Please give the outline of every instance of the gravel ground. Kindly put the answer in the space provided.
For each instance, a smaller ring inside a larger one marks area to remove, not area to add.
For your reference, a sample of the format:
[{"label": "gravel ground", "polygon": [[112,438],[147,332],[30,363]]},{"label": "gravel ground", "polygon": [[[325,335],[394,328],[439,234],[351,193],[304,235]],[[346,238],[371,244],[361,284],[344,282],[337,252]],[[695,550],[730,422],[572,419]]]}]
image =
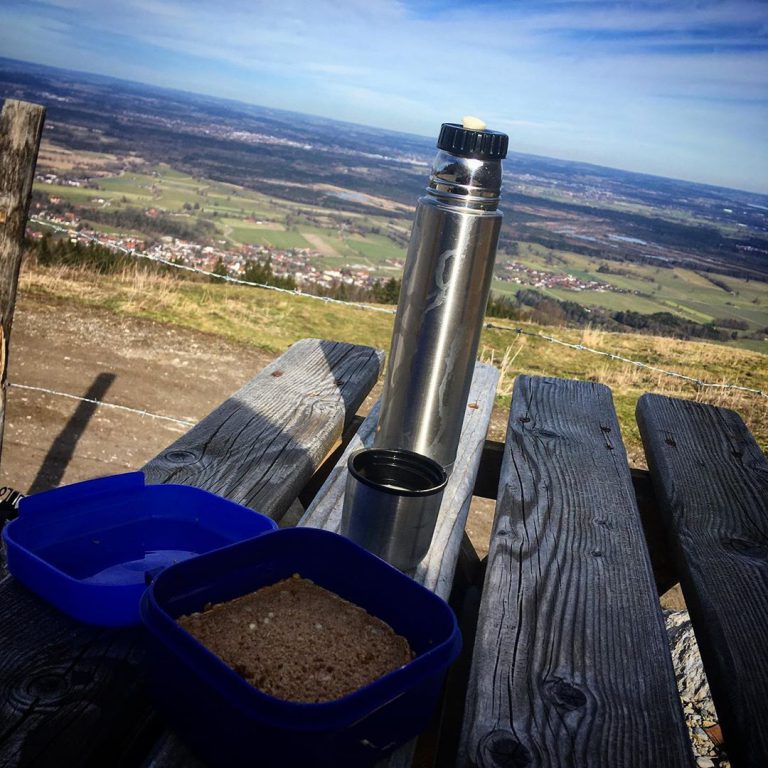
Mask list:
[{"label": "gravel ground", "polygon": [[682,701],[684,717],[691,739],[698,768],[731,768],[726,753],[715,743],[719,738],[718,718],[715,710],[688,612],[682,611],[665,611],[665,619],[677,682]]}]

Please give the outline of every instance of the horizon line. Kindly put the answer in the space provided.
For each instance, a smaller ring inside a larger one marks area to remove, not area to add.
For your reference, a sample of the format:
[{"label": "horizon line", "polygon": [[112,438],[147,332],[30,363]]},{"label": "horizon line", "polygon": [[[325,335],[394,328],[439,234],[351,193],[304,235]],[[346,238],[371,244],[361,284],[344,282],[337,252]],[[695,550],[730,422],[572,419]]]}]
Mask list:
[{"label": "horizon line", "polygon": [[[78,76],[94,77],[109,81],[131,85],[188,96],[206,98],[225,103],[254,107],[279,113],[323,120],[332,123],[376,130],[382,133],[436,141],[436,136],[400,131],[368,123],[361,123],[329,117],[322,114],[293,110],[227,97],[220,96],[200,91],[194,91],[99,73],[94,71],[80,70],[54,66],[33,61],[8,57],[0,55],[0,64],[7,62]],[[656,174],[638,170],[555,156],[510,150],[509,154],[555,162],[560,162],[607,171],[617,171],[621,173],[672,182],[697,186],[714,190],[722,190],[764,198],[768,201],[768,186],[764,191],[760,191],[726,186],[695,180]]]}]

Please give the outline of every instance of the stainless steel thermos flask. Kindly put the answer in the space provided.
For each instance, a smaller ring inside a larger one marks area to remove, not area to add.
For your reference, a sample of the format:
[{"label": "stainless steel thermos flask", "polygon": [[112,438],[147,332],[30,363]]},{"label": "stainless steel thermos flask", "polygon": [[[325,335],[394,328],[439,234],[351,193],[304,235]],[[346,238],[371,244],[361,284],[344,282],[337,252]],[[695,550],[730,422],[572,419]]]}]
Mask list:
[{"label": "stainless steel thermos flask", "polygon": [[406,449],[435,459],[449,474],[453,466],[467,403],[493,272],[502,215],[498,208],[502,176],[501,161],[506,155],[509,138],[503,133],[448,123],[442,125],[426,194],[418,200],[400,294],[374,447]]}]

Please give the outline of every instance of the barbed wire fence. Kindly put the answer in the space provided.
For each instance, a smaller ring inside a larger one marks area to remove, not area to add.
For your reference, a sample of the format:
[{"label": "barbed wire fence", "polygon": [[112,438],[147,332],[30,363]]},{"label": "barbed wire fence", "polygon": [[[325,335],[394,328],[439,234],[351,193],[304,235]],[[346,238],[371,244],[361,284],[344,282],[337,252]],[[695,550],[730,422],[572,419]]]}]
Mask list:
[{"label": "barbed wire fence", "polygon": [[704,389],[708,388],[740,391],[768,398],[768,393],[759,389],[728,383],[707,382],[698,378],[665,369],[639,361],[634,360],[618,354],[592,348],[583,344],[567,342],[552,336],[519,328],[514,328],[485,323],[483,327],[511,331],[521,335],[532,336],[559,345],[580,351],[584,351],[596,355],[602,356],[660,374],[686,381]]},{"label": "barbed wire fence", "polygon": [[190,428],[197,422],[154,413],[146,410],[108,402],[91,398],[88,398],[64,392],[43,387],[34,386],[10,382],[8,386],[16,389],[41,393],[75,400],[122,411],[136,414],[144,417],[171,422]]},{"label": "barbed wire fence", "polygon": [[[170,268],[198,274],[218,281],[265,290],[287,295],[355,308],[362,310],[395,315],[396,309],[302,292],[298,289],[291,289],[220,274],[112,243],[104,243],[96,237],[79,232],[33,216],[31,222],[69,236],[76,235],[79,240],[86,240],[137,259],[160,264]],[[596,349],[580,343],[568,342],[551,335],[514,326],[510,326],[488,321],[484,323],[484,328],[535,338],[578,351],[585,352],[690,383],[699,389],[730,390],[751,394],[761,397],[768,397],[768,393],[760,389],[724,382],[708,382],[696,377],[669,370],[608,351]],[[77,400],[136,414],[144,417],[171,422],[188,427],[193,427],[195,422],[150,412],[146,410],[83,397],[50,389],[9,382],[9,387]]]}]

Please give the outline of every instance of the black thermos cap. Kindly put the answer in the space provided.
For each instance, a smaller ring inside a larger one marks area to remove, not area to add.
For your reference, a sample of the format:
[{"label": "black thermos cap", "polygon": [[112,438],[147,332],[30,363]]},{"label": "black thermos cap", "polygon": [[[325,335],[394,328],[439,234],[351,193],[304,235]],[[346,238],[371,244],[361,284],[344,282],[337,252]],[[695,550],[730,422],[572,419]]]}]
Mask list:
[{"label": "black thermos cap", "polygon": [[453,123],[444,123],[441,128],[436,147],[458,156],[486,160],[502,159],[506,157],[508,146],[508,136],[503,133],[486,129],[480,130],[464,128],[462,125]]}]

